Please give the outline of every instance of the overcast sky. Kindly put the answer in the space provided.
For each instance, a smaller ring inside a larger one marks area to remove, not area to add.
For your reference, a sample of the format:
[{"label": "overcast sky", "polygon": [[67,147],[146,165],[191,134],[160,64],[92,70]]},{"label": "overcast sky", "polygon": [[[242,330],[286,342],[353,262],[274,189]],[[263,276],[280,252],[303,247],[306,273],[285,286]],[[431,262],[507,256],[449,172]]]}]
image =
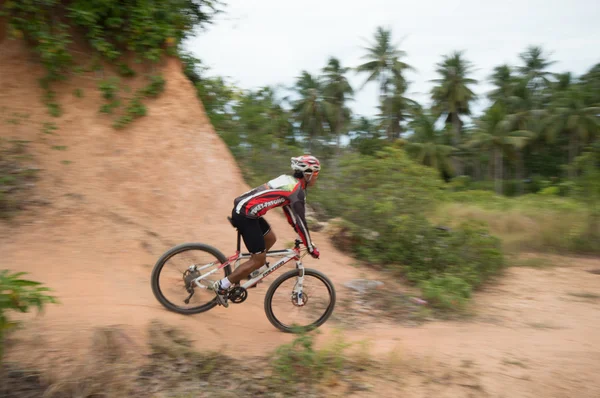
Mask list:
[{"label": "overcast sky", "polygon": [[[368,1],[350,0],[227,0],[226,14],[220,15],[213,25],[188,42],[186,47],[211,68],[210,74],[227,76],[240,87],[248,89],[277,84],[291,85],[303,69],[317,74],[330,56],[338,57],[345,66],[358,66],[365,52],[362,48],[372,39],[377,25],[391,27],[394,41],[407,53],[405,61],[417,69],[406,76],[411,81],[408,96],[426,105],[429,100],[430,80],[436,78],[435,63],[441,61],[441,55],[464,49],[466,58],[475,64],[474,77],[482,82],[475,87],[476,93],[483,94],[491,88],[487,80],[494,66],[504,63],[519,64],[518,54],[531,44],[541,45],[557,63],[550,69],[555,72],[570,71],[579,75],[600,61],[600,0],[510,0],[500,1],[480,0],[418,0],[414,1],[372,0]],[[376,114],[377,88],[374,82],[357,93],[351,107],[355,113],[369,116]],[[351,72],[349,78],[356,90],[366,77]],[[476,113],[486,102],[482,102],[474,105]]]}]

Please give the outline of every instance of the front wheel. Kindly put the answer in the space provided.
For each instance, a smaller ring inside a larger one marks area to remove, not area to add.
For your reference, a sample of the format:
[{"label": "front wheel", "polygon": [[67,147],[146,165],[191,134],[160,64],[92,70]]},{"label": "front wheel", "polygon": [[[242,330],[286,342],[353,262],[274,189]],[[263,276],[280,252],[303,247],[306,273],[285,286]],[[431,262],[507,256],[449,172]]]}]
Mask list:
[{"label": "front wheel", "polygon": [[[271,284],[265,296],[264,307],[267,317],[272,324],[281,331],[290,333],[310,331],[322,325],[332,314],[336,301],[336,293],[332,282],[322,273],[312,268],[290,270],[279,277]],[[318,294],[318,287],[323,290],[322,296]],[[298,290],[300,281],[302,281],[302,289]],[[300,278],[303,270],[304,276]],[[289,321],[288,318],[296,318]]]}]

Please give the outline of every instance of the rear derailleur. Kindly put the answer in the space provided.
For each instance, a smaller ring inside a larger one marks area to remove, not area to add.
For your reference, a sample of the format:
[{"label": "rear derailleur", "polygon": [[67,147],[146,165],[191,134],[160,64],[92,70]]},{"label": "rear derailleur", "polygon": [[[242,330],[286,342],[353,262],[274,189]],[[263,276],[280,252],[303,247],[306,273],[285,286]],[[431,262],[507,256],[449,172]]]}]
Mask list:
[{"label": "rear derailleur", "polygon": [[184,300],[184,304],[189,304],[190,299],[194,294],[194,280],[200,276],[201,276],[201,272],[196,269],[195,266],[190,266],[183,274],[183,278],[185,285],[186,291],[191,294]]}]

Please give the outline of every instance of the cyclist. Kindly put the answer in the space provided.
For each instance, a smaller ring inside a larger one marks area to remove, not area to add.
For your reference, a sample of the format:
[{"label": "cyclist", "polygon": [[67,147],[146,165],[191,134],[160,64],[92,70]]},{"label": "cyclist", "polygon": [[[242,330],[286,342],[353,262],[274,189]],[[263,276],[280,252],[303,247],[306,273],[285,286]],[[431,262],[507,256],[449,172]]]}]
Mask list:
[{"label": "cyclist", "polygon": [[215,292],[219,304],[228,307],[227,297],[230,288],[248,276],[255,270],[263,266],[266,261],[266,252],[276,243],[276,237],[269,224],[262,216],[270,210],[277,207],[282,207],[289,223],[296,231],[312,256],[317,259],[320,254],[317,248],[311,241],[305,217],[306,188],[315,184],[321,167],[318,159],[310,154],[291,158],[291,167],[294,172],[292,176],[284,174],[244,193],[238,197],[234,199],[234,207],[232,211],[232,223],[241,233],[246,247],[251,255],[250,259],[242,264],[227,277],[215,282],[212,287]]}]

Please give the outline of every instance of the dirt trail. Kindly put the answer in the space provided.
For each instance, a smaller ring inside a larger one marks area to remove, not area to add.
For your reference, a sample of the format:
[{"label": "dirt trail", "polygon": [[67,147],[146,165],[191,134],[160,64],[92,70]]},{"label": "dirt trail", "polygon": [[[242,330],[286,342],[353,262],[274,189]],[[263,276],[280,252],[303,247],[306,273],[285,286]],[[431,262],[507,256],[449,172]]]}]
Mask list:
[{"label": "dirt trail", "polygon": [[[30,319],[20,339],[24,346],[41,339],[55,348],[76,350],[86,345],[92,330],[97,326],[123,325],[140,349],[144,347],[145,333],[149,320],[157,318],[192,332],[197,348],[221,348],[234,355],[256,355],[268,352],[294,337],[277,331],[266,319],[262,305],[266,285],[280,273],[276,272],[241,305],[214,309],[206,313],[188,317],[168,312],[153,298],[149,282],[151,267],[163,252],[179,242],[198,241],[212,244],[227,254],[233,253],[235,233],[226,220],[233,197],[248,189],[228,149],[215,133],[175,59],[163,66],[167,89],[159,98],[147,101],[149,113],[121,132],[111,129],[109,120],[97,111],[101,102],[94,78],[77,76],[58,92],[65,113],[57,120],[49,116],[39,100],[42,94],[36,80],[43,72],[18,42],[6,40],[0,43],[0,136],[30,140],[29,149],[42,169],[35,195],[50,204],[30,210],[18,219],[19,227],[0,226],[1,267],[30,272],[33,279],[42,281],[55,290],[63,304],[49,307],[43,317]],[[384,357],[392,348],[399,348],[405,365],[415,369],[414,376],[404,380],[404,396],[418,396],[599,397],[600,387],[597,375],[600,370],[600,277],[585,271],[600,266],[599,259],[566,259],[560,267],[544,270],[518,268],[509,270],[499,284],[477,295],[477,315],[469,322],[431,322],[415,328],[363,320],[345,333],[350,340],[371,339],[373,356]],[[352,266],[353,260],[333,248],[322,234],[312,234],[322,253],[321,261],[306,258],[305,265],[325,272],[335,282],[341,301],[348,293],[342,283],[357,277],[382,278],[373,271]],[[282,215],[275,213],[267,217],[279,238],[278,247],[295,237]],[[471,379],[467,384],[449,376],[450,369],[464,369]],[[19,124],[4,123],[15,112],[28,114]],[[55,134],[44,134],[43,122],[57,123]],[[74,88],[83,88],[84,98],[71,95]],[[337,325],[333,322],[324,325],[325,336]],[[52,147],[65,146],[64,152]]]}]

